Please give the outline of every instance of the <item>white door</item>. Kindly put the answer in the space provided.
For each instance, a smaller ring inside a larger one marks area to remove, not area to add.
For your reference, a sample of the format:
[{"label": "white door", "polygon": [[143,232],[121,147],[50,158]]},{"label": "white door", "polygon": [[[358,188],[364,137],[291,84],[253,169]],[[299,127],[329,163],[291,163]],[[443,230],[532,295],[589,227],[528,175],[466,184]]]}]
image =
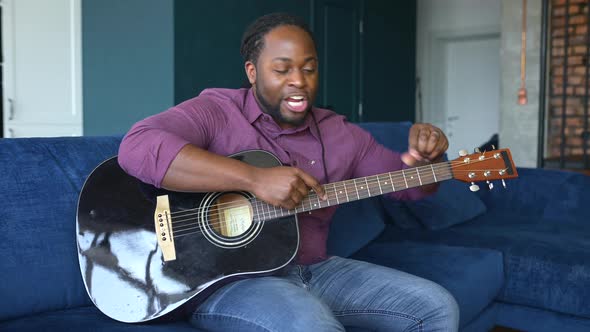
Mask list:
[{"label": "white door", "polygon": [[456,158],[460,149],[471,151],[485,142],[495,133],[499,132],[500,102],[500,57],[501,45],[500,41],[502,0],[418,0],[417,45],[417,72],[420,92],[417,99],[417,121],[432,123],[442,128],[449,137],[450,143],[448,154],[450,159]]},{"label": "white door", "polygon": [[2,0],[2,22],[4,97],[4,137],[80,135],[82,130],[81,69],[81,13],[80,0]]},{"label": "white door", "polygon": [[492,135],[497,134],[499,130],[500,96],[500,40],[498,35],[484,36],[448,40],[444,44],[445,59],[444,70],[446,92],[445,95],[446,133],[449,139],[449,157],[453,157],[459,150],[464,149],[471,151],[490,139]]}]

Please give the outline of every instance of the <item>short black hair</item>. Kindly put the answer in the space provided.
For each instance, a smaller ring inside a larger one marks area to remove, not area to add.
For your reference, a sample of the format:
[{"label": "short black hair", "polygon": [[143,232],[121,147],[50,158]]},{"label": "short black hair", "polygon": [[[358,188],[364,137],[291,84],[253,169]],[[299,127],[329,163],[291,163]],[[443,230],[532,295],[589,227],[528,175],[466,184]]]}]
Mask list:
[{"label": "short black hair", "polygon": [[252,61],[255,65],[264,46],[264,36],[274,28],[287,25],[288,26],[295,26],[300,28],[309,34],[315,46],[316,43],[313,34],[305,21],[300,17],[287,13],[272,13],[260,17],[250,24],[243,34],[241,42],[240,51],[244,61]]}]

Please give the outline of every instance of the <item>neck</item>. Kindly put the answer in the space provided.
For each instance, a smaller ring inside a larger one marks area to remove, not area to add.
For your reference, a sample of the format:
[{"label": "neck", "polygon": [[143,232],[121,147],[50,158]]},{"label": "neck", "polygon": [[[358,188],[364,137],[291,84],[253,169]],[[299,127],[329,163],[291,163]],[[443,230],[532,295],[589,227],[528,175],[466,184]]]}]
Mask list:
[{"label": "neck", "polygon": [[323,187],[327,195],[327,200],[321,200],[315,192],[311,191],[307,197],[294,209],[290,210],[270,205],[257,199],[253,200],[253,205],[256,221],[263,221],[283,217],[358,200],[427,185],[435,183],[453,178],[450,162],[443,162],[424,166],[348,180],[326,184]]}]

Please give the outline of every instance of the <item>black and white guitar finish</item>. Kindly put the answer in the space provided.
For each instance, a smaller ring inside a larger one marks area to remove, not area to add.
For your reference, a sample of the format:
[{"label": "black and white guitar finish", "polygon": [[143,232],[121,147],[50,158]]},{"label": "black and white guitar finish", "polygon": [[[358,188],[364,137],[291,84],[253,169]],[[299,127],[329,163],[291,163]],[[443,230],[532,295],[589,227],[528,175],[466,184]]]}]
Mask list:
[{"label": "black and white guitar finish", "polygon": [[[90,298],[101,311],[113,319],[130,323],[151,321],[180,310],[186,304],[196,305],[218,288],[236,279],[272,274],[294,260],[299,243],[299,234],[296,214],[454,178],[467,182],[511,178],[518,176],[508,149],[467,156],[453,161],[322,185],[329,198],[323,201],[312,191],[295,210],[288,210],[270,205],[245,192],[183,193],[163,190],[144,183],[126,173],[119,167],[116,157],[106,160],[89,175],[81,191],[78,204],[76,232],[79,261],[83,279]],[[275,156],[265,151],[254,150],[240,153],[230,157],[258,167],[274,167],[282,165]]]}]

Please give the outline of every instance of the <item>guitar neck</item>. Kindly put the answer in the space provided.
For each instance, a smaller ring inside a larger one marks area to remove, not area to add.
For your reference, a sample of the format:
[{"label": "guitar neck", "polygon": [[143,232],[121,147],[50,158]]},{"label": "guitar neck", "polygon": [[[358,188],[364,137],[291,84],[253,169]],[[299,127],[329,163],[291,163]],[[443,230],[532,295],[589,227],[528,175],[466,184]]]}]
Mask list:
[{"label": "guitar neck", "polygon": [[289,210],[279,207],[275,207],[257,199],[252,200],[255,217],[255,220],[262,221],[289,216],[300,213],[359,200],[367,198],[427,185],[453,178],[450,161],[413,168],[409,168],[397,171],[326,184],[323,187],[327,195],[327,199],[323,200],[312,190],[295,209]]}]

